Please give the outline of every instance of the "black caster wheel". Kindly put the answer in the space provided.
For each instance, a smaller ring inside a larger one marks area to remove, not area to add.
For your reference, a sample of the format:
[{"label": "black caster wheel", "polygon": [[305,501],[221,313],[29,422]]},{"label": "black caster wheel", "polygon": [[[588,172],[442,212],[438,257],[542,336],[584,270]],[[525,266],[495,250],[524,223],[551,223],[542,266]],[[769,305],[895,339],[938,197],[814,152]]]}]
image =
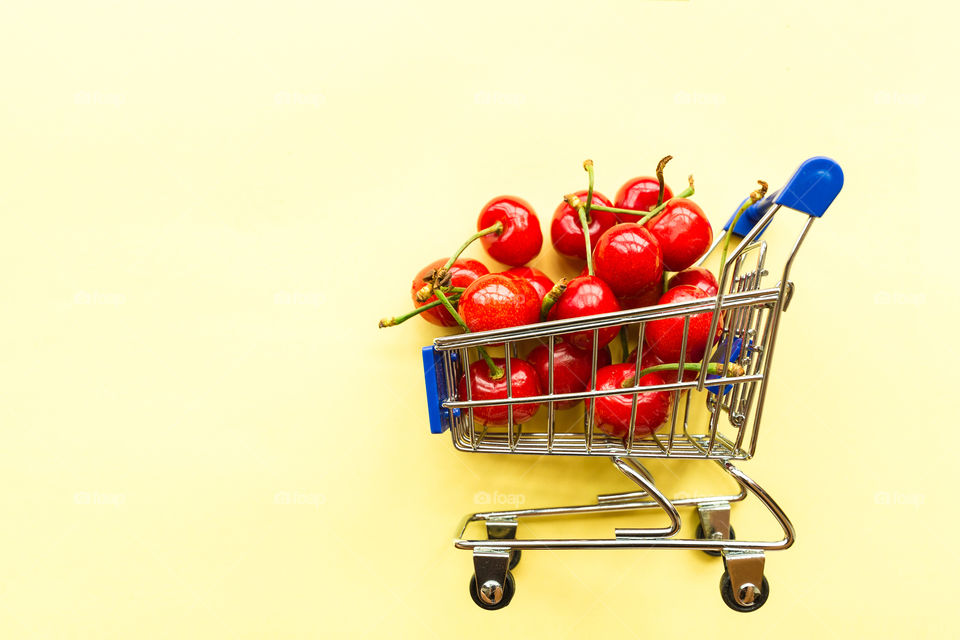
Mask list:
[{"label": "black caster wheel", "polygon": [[496,610],[506,607],[510,602],[515,592],[515,581],[512,574],[508,571],[506,574],[505,584],[501,585],[493,581],[489,581],[487,584],[483,585],[484,590],[491,600],[498,600],[495,602],[488,602],[482,597],[478,591],[477,578],[475,574],[471,577],[469,588],[471,597],[476,604],[480,607],[487,610]]},{"label": "black caster wheel", "polygon": [[[703,532],[702,524],[698,524],[696,531],[696,538],[700,540],[706,539]],[[721,552],[717,551],[707,550],[703,550],[704,553],[710,556],[717,557],[721,556]],[[731,526],[729,529],[730,540],[736,540],[734,528]]]},{"label": "black caster wheel", "polygon": [[515,549],[510,552],[510,558],[508,568],[512,570],[520,563],[521,557],[521,550]]},{"label": "black caster wheel", "polygon": [[734,598],[733,588],[729,574],[726,570],[722,576],[720,582],[720,590],[723,601],[729,607],[735,611],[742,612],[751,612],[756,610],[763,606],[767,599],[769,594],[769,586],[766,576],[762,578],[761,592],[755,596],[754,602],[749,605],[740,605]]}]

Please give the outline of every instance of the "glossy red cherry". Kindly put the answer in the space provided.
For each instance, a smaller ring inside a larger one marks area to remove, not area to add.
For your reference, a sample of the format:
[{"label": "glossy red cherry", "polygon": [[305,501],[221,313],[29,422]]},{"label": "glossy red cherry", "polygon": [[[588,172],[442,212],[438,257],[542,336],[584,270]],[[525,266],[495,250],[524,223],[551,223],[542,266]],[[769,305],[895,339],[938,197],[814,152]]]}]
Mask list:
[{"label": "glossy red cherry", "polygon": [[[672,391],[652,391],[638,394],[636,413],[633,425],[635,437],[642,438],[652,434],[665,423],[669,415],[672,401]],[[604,432],[615,437],[626,438],[629,432],[632,407],[632,394],[597,397],[594,415],[595,424]],[[623,388],[624,382],[631,381],[635,374],[634,364],[625,363],[612,365],[603,368],[597,372],[597,390],[607,390]],[[668,384],[659,373],[653,372],[641,377],[635,386],[652,386]],[[587,411],[590,411],[590,400],[587,400]]]},{"label": "glossy red cherry", "polygon": [[543,299],[546,295],[553,287],[555,283],[543,272],[535,268],[529,267],[514,267],[503,272],[504,274],[519,277],[528,281],[536,291],[542,304]]},{"label": "glossy red cherry", "polygon": [[526,279],[501,273],[483,275],[468,286],[461,296],[458,306],[458,311],[471,332],[476,332],[532,324],[539,320],[541,303],[536,290]]},{"label": "glossy red cherry", "polygon": [[[455,261],[449,271],[451,275],[450,285],[457,287],[467,287],[478,278],[489,273],[487,267],[477,260],[461,258]],[[429,264],[419,271],[413,280],[411,287],[411,296],[416,309],[438,299],[435,294],[423,302],[417,301],[417,294],[426,283],[425,279],[431,272],[444,266],[448,259],[443,257]],[[443,306],[437,306],[420,313],[421,317],[433,324],[441,326],[457,326],[457,322]]]},{"label": "glossy red cherry", "polygon": [[[623,184],[617,192],[614,207],[647,212],[656,206],[659,193],[659,183],[656,177],[636,177]],[[639,217],[628,214],[617,214],[618,219],[622,222],[636,222]],[[665,201],[673,197],[673,191],[665,184],[663,199]]]},{"label": "glossy red cherry", "polygon": [[[551,224],[551,239],[556,252],[571,258],[586,259],[586,247],[583,230],[578,212],[563,201],[554,212]],[[595,247],[597,242],[602,234],[618,222],[616,214],[602,211],[592,210],[589,215],[588,227],[591,238],[591,248]],[[609,199],[594,190],[592,202],[611,207]],[[574,194],[583,202],[586,203],[587,191],[578,191]]]},{"label": "glossy red cherry", "polygon": [[715,296],[718,292],[718,283],[714,274],[708,269],[701,267],[690,267],[670,277],[667,283],[668,289],[680,286],[690,285],[702,290],[710,296]]},{"label": "glossy red cherry", "polygon": [[611,228],[601,236],[593,252],[594,271],[595,275],[605,281],[617,296],[633,297],[639,295],[649,288],[661,282],[664,266],[658,241],[647,229],[636,223],[624,223]]},{"label": "glossy red cherry", "polygon": [[[641,370],[660,364],[665,364],[653,351],[646,343],[641,356]],[[678,378],[677,371],[659,371],[658,374],[670,383],[675,382]],[[699,371],[685,370],[682,379],[684,381],[692,381],[698,379]],[[625,363],[634,364],[636,356],[636,349],[634,348],[626,358]]]},{"label": "glossy red cherry", "polygon": [[[583,350],[567,342],[555,342],[554,347],[553,378],[553,393],[572,393],[585,391],[590,381],[592,366],[592,351]],[[545,394],[549,392],[549,346],[540,344],[527,355],[527,359],[537,372],[541,388]],[[598,369],[610,364],[611,360],[609,350],[601,347],[597,354],[597,363]],[[581,402],[574,399],[555,403],[556,409],[567,409]]]},{"label": "glossy red cherry", "polygon": [[500,196],[488,202],[482,209],[478,218],[477,227],[478,231],[488,228],[500,221],[503,225],[503,231],[486,235],[481,238],[482,243],[491,257],[502,263],[514,266],[522,266],[538,255],[541,249],[543,238],[539,220],[530,204],[524,200],[513,196]]},{"label": "glossy red cherry", "polygon": [[[645,341],[657,357],[664,363],[679,363],[683,336],[684,318],[680,316],[650,321],[646,324]],[[688,364],[699,362],[702,358],[708,345],[712,347],[721,332],[722,322],[718,322],[716,335],[712,341],[708,339],[713,312],[690,315],[689,330],[684,362]],[[691,285],[684,285],[671,289],[660,298],[659,304],[668,304],[701,299],[710,297],[706,292]]]},{"label": "glossy red cherry", "polygon": [[[482,400],[507,399],[507,376],[503,375],[500,379],[493,379],[490,374],[490,369],[483,360],[472,362],[470,366],[471,401]],[[520,358],[511,358],[511,391],[514,398],[531,397],[541,395],[539,380],[535,370],[528,362]],[[475,421],[485,426],[502,426],[508,423],[508,405],[493,405],[484,407],[475,407],[473,411]],[[538,411],[540,403],[513,404],[513,422],[519,424],[530,420]],[[458,398],[462,401],[467,401],[466,376],[461,376],[458,385]],[[506,372],[506,363],[504,358],[492,358],[495,365]]]},{"label": "glossy red cherry", "polygon": [[657,304],[662,293],[662,288],[661,283],[657,282],[646,289],[636,296],[622,296],[618,298],[621,305],[624,309],[633,309],[652,306]]},{"label": "glossy red cherry", "polygon": [[[663,292],[661,283],[656,283],[649,287],[636,296],[618,296],[618,301],[622,309],[633,309],[656,305]],[[582,277],[589,274],[586,264],[578,275]]]},{"label": "glossy red cherry", "polygon": [[[663,363],[645,343],[641,357],[641,371],[650,367]],[[637,349],[633,348],[630,352],[624,362],[626,364],[634,365],[636,361]],[[662,377],[664,372],[659,372]]]},{"label": "glossy red cherry", "polygon": [[[553,320],[573,318],[620,311],[621,309],[615,295],[608,285],[598,277],[586,275],[575,278],[569,282],[566,289],[559,299],[550,309],[548,319]],[[565,335],[563,339],[582,349],[591,350],[593,345],[592,331],[581,331]],[[602,348],[611,342],[617,335],[619,326],[601,328],[598,332],[598,347]]]},{"label": "glossy red cherry", "polygon": [[707,251],[713,240],[712,228],[709,221],[699,206],[691,200],[684,198],[679,198],[667,203],[663,211],[645,225],[660,243],[665,267],[668,271],[681,271],[691,266]]}]

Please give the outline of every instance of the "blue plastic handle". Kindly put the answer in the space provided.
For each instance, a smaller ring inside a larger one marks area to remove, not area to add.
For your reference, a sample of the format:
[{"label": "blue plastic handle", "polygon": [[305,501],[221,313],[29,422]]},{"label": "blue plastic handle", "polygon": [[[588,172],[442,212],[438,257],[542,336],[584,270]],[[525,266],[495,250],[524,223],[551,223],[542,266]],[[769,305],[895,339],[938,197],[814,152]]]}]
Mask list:
[{"label": "blue plastic handle", "polygon": [[[430,429],[430,433],[440,434],[451,427],[451,411],[442,406],[442,402],[448,395],[445,371],[445,365],[443,355],[432,346],[422,347],[422,356]],[[452,353],[451,359],[456,360],[457,353]],[[458,413],[458,409],[453,410]]]},{"label": "blue plastic handle", "polygon": [[[773,206],[780,205],[805,213],[813,217],[821,217],[832,203],[842,188],[844,180],[843,172],[839,165],[831,159],[823,156],[816,156],[808,159],[801,164],[787,183],[782,187],[746,209],[734,227],[732,232],[745,237]],[[728,230],[737,212],[743,205],[746,199],[736,207],[734,214],[722,229]],[[758,239],[765,229],[757,235]]]}]

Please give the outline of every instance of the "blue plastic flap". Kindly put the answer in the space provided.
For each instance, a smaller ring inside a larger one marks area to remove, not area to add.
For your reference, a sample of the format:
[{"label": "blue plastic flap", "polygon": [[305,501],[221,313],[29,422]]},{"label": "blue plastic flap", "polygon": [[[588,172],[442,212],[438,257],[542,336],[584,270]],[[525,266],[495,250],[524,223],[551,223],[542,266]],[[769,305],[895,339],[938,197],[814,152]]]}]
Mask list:
[{"label": "blue plastic flap", "polygon": [[[842,188],[844,180],[843,172],[838,164],[830,158],[819,156],[808,159],[801,164],[787,183],[781,188],[746,209],[732,231],[740,236],[746,236],[768,211],[773,206],[778,204],[805,213],[814,217],[821,217],[832,203]],[[723,228],[728,230],[734,217],[746,200],[736,207],[734,214]]]},{"label": "blue plastic flap", "polygon": [[[747,208],[742,214],[734,227],[733,232],[740,236],[746,236],[763,217],[771,207],[775,204],[774,200],[779,194],[779,192],[774,192],[763,199]],[[730,225],[736,216],[736,212],[739,211],[747,199],[746,198],[738,204],[733,214],[723,228],[725,230],[729,229]],[[757,235],[758,239],[765,229]]]},{"label": "blue plastic flap", "polygon": [[[735,362],[739,359],[742,346],[742,338],[735,337],[731,349],[730,362]],[[718,345],[714,354],[711,358],[711,362],[720,363],[723,359],[723,355],[727,349],[726,338]],[[708,391],[715,394],[720,393],[720,385],[707,386]],[[729,392],[733,384],[724,385],[722,393],[725,394]],[[706,380],[719,378],[721,376],[714,374],[708,374]],[[748,349],[752,349],[752,341],[748,347]]]},{"label": "blue plastic flap", "polygon": [[439,434],[450,428],[451,423],[449,410],[443,407],[441,403],[443,398],[447,397],[446,380],[443,355],[432,346],[422,347],[423,366],[430,428],[430,433]]}]

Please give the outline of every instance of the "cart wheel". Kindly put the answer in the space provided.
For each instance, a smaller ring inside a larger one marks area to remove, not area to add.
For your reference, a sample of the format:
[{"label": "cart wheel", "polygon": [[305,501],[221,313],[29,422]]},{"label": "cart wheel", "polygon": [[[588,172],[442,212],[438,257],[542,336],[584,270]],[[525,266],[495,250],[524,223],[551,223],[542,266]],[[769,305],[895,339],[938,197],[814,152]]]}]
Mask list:
[{"label": "cart wheel", "polygon": [[[698,524],[696,531],[696,538],[700,540],[705,540],[702,524]],[[721,556],[721,552],[717,551],[707,550],[702,551],[708,555],[715,557]],[[731,525],[729,528],[730,540],[736,540],[734,528]]]},{"label": "cart wheel", "polygon": [[722,576],[720,582],[720,590],[722,598],[725,604],[732,609],[739,612],[751,612],[756,610],[763,606],[767,599],[769,594],[769,586],[766,576],[763,577],[760,593],[755,595],[753,603],[749,605],[742,605],[735,601],[733,590],[729,574],[726,570]]},{"label": "cart wheel", "polygon": [[510,569],[514,569],[519,563],[521,559],[521,550],[515,549],[510,552],[510,559],[508,567]]},{"label": "cart wheel", "polygon": [[477,587],[477,578],[475,573],[471,578],[469,588],[472,599],[479,607],[489,610],[496,610],[507,606],[510,602],[515,592],[515,581],[511,572],[507,571],[504,585],[501,585],[495,581],[491,580],[484,585],[485,593],[492,600],[497,600],[494,602],[488,602],[484,600],[484,596],[481,596]]}]

